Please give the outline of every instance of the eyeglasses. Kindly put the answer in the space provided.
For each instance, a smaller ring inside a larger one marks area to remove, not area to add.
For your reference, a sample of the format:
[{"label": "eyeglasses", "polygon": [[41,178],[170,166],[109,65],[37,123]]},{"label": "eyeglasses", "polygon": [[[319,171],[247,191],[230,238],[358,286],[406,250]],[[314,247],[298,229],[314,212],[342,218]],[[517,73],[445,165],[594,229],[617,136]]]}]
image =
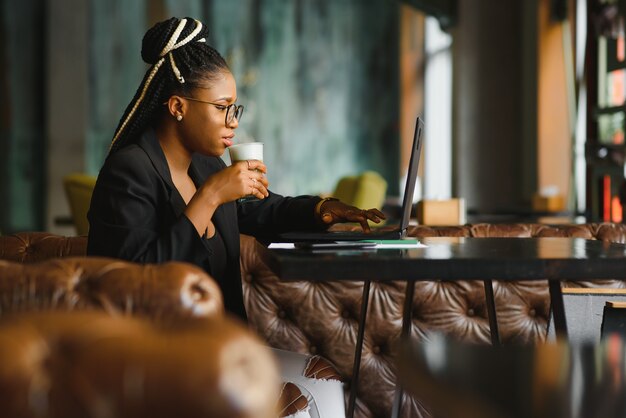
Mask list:
[{"label": "eyeglasses", "polygon": [[218,110],[222,111],[226,110],[225,121],[225,125],[230,125],[235,118],[239,122],[241,120],[245,106],[241,105],[231,104],[227,106],[212,102],[184,96],[179,96],[185,99],[202,103],[214,105]]}]

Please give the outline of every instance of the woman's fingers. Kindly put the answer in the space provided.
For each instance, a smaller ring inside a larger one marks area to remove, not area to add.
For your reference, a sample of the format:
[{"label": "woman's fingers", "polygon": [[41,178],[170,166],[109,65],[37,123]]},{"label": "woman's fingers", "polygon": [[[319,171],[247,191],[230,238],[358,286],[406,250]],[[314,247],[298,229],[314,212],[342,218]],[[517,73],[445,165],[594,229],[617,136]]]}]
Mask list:
[{"label": "woman's fingers", "polygon": [[254,176],[250,178],[251,186],[251,194],[255,196],[260,199],[263,199],[269,196],[268,188],[269,184],[266,178],[262,176],[260,177],[254,177]]},{"label": "woman's fingers", "polygon": [[368,221],[371,221],[375,223],[380,223],[382,219],[385,219],[385,215],[377,209],[371,209],[367,210],[361,210],[357,216],[358,217],[358,221],[361,225],[363,230],[366,232],[370,232],[371,230]]},{"label": "woman's fingers", "polygon": [[269,183],[266,177],[264,176],[260,173],[255,173],[256,175],[251,177],[257,180],[255,181],[267,189],[269,187]]},{"label": "woman's fingers", "polygon": [[380,210],[376,209],[363,210],[352,207],[344,207],[343,209],[335,211],[334,209],[330,209],[321,214],[321,218],[324,223],[330,224],[338,222],[358,222],[366,233],[371,231],[369,221],[376,223],[380,223],[382,219],[386,219],[386,217]]},{"label": "woman's fingers", "polygon": [[373,214],[376,216],[380,219],[386,219],[386,216],[378,209],[375,208],[367,210],[369,211],[367,212]]},{"label": "woman's fingers", "polygon": [[371,229],[368,222],[367,212],[366,211],[362,211],[363,213],[359,215],[360,220],[359,221],[364,232],[371,232]]},{"label": "woman's fingers", "polygon": [[267,170],[262,161],[256,160],[243,160],[234,164],[237,168],[237,172],[243,187],[241,198],[248,195],[253,195],[259,199],[263,199],[269,196],[269,190],[268,192],[269,183],[265,175]]},{"label": "woman's fingers", "polygon": [[246,167],[248,171],[259,171],[263,173],[267,173],[267,169],[263,162],[259,160],[246,160]]},{"label": "woman's fingers", "polygon": [[370,209],[365,211],[364,212],[366,217],[370,220],[376,223],[380,223],[382,219],[386,219],[385,215],[379,210],[377,209]]},{"label": "woman's fingers", "polygon": [[249,168],[248,174],[249,174],[253,182],[253,194],[257,197],[261,199],[269,196],[268,188],[270,184],[265,176],[267,169],[263,162],[258,160],[247,160],[247,164]]}]

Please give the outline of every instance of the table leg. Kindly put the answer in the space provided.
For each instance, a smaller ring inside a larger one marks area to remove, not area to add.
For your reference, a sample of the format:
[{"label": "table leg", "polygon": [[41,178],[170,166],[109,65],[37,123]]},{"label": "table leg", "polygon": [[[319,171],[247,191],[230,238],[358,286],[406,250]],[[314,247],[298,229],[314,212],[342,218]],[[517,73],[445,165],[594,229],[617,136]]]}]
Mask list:
[{"label": "table leg", "polygon": [[358,381],[364,338],[364,333],[369,299],[370,287],[370,280],[364,281],[361,310],[358,328],[357,339],[355,347],[355,352],[352,376],[350,390],[350,395],[348,405],[348,411],[347,418],[353,418],[355,410]]},{"label": "table leg", "polygon": [[493,346],[500,346],[501,343],[499,335],[499,331],[497,321],[497,316],[492,281],[490,280],[484,280],[484,285],[486,301],[490,326],[491,341]]},{"label": "table leg", "polygon": [[[415,282],[408,282],[406,286],[405,297],[403,312],[401,339],[407,342],[410,338],[412,322],[412,307],[413,305]],[[392,411],[392,418],[396,418],[400,416],[403,394],[402,386],[397,382],[394,397]]]},{"label": "table leg", "polygon": [[552,312],[555,328],[555,333],[557,337],[567,339],[568,334],[565,313],[564,304],[560,281],[554,280],[548,280]]}]

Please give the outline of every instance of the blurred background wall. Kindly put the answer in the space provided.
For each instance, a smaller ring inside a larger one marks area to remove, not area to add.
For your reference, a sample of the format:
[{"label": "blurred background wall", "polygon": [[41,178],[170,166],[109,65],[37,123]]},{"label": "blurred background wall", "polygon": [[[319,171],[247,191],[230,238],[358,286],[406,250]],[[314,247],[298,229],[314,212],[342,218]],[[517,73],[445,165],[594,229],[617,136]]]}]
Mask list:
[{"label": "blurred background wall", "polygon": [[[236,137],[237,141],[263,140],[272,191],[288,195],[331,193],[339,177],[367,170],[377,171],[388,181],[388,197],[399,196],[417,113],[426,120],[424,151],[417,196],[429,199],[466,198],[468,210],[482,221],[494,220],[493,215],[510,214],[513,221],[524,221],[533,216],[532,200],[540,189],[549,187],[567,199],[568,216],[585,210],[585,169],[590,170],[588,155],[583,155],[595,132],[592,116],[577,117],[571,108],[577,106],[593,116],[595,102],[575,101],[586,73],[592,74],[598,58],[578,46],[594,45],[597,39],[577,30],[591,25],[585,10],[595,5],[614,6],[615,0],[514,0],[503,2],[488,0],[71,0],[0,0],[0,232],[43,230],[72,234],[74,229],[57,221],[70,215],[61,178],[74,171],[96,175],[105,158],[114,129],[147,68],[140,58],[142,36],[151,25],[172,16],[196,16],[211,28],[210,42],[225,56],[238,82],[239,102],[247,107]],[[587,62],[573,83],[566,75],[575,62]],[[623,164],[613,164],[615,187],[623,180]],[[587,193],[598,208],[599,193]],[[592,98],[596,82],[586,85]],[[566,51],[575,39],[575,53]],[[580,134],[574,135],[572,127],[580,125]],[[587,219],[599,220],[592,212]]]},{"label": "blurred background wall", "polygon": [[44,223],[45,209],[45,197],[44,188],[46,172],[45,103],[45,23],[44,0],[20,2],[17,6],[7,0],[2,0],[1,6],[0,35],[0,123],[0,214],[0,229],[42,228]]},{"label": "blurred background wall", "polygon": [[210,26],[210,42],[224,55],[237,79],[239,102],[247,107],[235,139],[241,141],[262,140],[266,145],[265,153],[272,190],[284,194],[314,194],[331,192],[339,177],[368,169],[378,171],[389,181],[391,193],[397,193],[399,150],[399,87],[398,74],[399,3],[386,0],[322,0],[310,1],[258,0],[26,0],[19,2],[2,0],[0,55],[4,65],[0,71],[2,130],[0,191],[2,198],[0,232],[55,229],[55,218],[69,214],[61,182],[62,176],[74,171],[97,174],[104,160],[114,129],[147,68],[140,58],[141,37],[153,23],[174,16],[194,16]]}]

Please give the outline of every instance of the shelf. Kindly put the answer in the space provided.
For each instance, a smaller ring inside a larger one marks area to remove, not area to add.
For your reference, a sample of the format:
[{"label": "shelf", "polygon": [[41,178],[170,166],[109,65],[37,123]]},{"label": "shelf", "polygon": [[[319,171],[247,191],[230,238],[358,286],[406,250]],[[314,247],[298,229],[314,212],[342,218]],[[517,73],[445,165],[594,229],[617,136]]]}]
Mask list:
[{"label": "shelf", "polygon": [[625,112],[626,112],[626,103],[624,104],[619,106],[615,106],[600,108],[596,108],[594,112],[596,116],[600,115],[609,114],[615,113],[620,111]]},{"label": "shelf", "polygon": [[[606,67],[607,72],[609,72],[621,69],[626,69],[626,60],[622,61],[618,61],[613,54],[607,54]],[[607,50],[612,51],[617,51],[617,40],[615,39],[607,38]]]}]

